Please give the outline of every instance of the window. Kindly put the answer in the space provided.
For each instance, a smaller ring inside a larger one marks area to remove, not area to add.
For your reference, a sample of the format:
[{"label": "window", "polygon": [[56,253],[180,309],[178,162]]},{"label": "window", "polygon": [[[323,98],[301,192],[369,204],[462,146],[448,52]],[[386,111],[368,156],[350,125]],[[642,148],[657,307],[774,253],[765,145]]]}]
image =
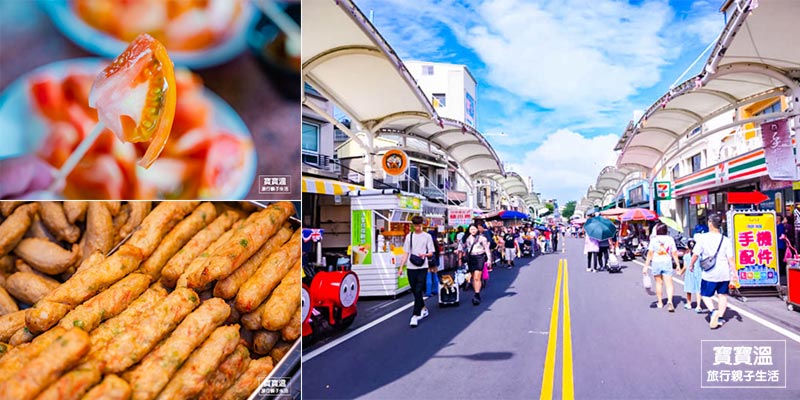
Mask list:
[{"label": "window", "polygon": [[438,108],[439,107],[446,107],[446,95],[443,93],[434,93],[432,96],[432,102],[434,106],[434,107]]},{"label": "window", "polygon": [[696,172],[702,168],[701,165],[701,154],[699,153],[691,157],[691,161],[692,171],[693,173]]},{"label": "window", "polygon": [[679,170],[680,172],[679,164],[677,164],[673,167],[672,172],[672,178],[675,179],[679,177]]},{"label": "window", "polygon": [[306,163],[317,164],[319,163],[319,134],[320,126],[315,124],[309,123],[304,121],[302,124],[302,161]]},{"label": "window", "polygon": [[692,130],[688,136],[688,137],[692,137],[701,132],[703,128],[702,125],[701,125]]},{"label": "window", "polygon": [[433,75],[434,73],[434,66],[432,65],[423,65],[422,68],[422,75],[429,76]]},{"label": "window", "polygon": [[753,116],[759,116],[774,113],[781,112],[781,103],[780,99],[769,106],[760,111]]}]

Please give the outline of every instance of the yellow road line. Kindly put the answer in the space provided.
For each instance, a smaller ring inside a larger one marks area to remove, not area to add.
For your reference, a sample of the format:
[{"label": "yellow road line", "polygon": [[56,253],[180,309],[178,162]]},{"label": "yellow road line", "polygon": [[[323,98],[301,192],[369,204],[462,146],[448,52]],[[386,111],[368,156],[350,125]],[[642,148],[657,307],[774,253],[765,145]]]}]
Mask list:
[{"label": "yellow road line", "polygon": [[562,364],[562,399],[574,399],[573,364],[571,330],[571,322],[569,301],[568,270],[568,262],[564,258],[564,291],[563,300],[564,304],[563,321],[563,341]]},{"label": "yellow road line", "polygon": [[550,323],[546,356],[543,373],[540,397],[541,400],[552,400],[556,350],[557,348],[557,335],[559,311],[561,282],[562,276],[563,259],[559,259],[558,269]]}]

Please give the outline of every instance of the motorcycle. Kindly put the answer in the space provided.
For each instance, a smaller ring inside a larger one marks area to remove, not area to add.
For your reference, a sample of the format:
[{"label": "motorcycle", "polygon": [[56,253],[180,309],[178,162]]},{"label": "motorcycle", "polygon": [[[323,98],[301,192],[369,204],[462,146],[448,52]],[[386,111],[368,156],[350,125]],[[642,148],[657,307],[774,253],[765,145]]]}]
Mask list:
[{"label": "motorcycle", "polygon": [[683,256],[689,251],[688,246],[688,239],[681,235],[682,234],[678,234],[672,237],[676,244],[676,249],[680,265],[675,266],[674,264],[673,268],[683,267]]},{"label": "motorcycle", "polygon": [[630,239],[624,238],[620,238],[619,244],[617,252],[619,257],[624,261],[630,261],[635,258],[634,251],[634,247]]}]

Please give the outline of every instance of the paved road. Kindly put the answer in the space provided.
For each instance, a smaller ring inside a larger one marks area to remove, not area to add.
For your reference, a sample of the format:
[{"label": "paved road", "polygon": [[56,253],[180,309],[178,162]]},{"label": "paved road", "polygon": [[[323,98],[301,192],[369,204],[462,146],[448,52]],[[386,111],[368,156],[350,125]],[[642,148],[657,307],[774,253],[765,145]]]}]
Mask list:
[{"label": "paved road", "polygon": [[[511,271],[496,269],[483,293],[484,302],[477,308],[464,299],[461,307],[437,309],[435,299],[428,299],[430,314],[417,328],[408,327],[411,312],[409,308],[341,342],[341,338],[319,344],[305,350],[303,396],[305,399],[373,398],[373,399],[430,399],[501,398],[502,399],[531,399],[552,392],[552,398],[569,398],[572,395],[579,399],[703,399],[711,397],[732,399],[800,399],[800,314],[786,312],[782,318],[764,317],[766,323],[788,330],[796,341],[736,312],[729,311],[730,322],[718,330],[709,330],[706,316],[684,310],[681,303],[675,313],[655,308],[655,298],[641,287],[640,265],[628,263],[622,274],[586,273],[581,240],[567,239],[567,253],[547,254]],[[701,389],[701,340],[786,340],[789,376],[787,389]],[[760,316],[759,308],[780,307],[776,300],[755,302],[756,307],[733,303]],[[397,309],[400,304],[410,302],[410,296],[374,308]],[[556,282],[559,281],[558,300],[556,301]],[[682,285],[676,285],[677,293],[682,294]],[[329,349],[320,353],[321,346]]]}]

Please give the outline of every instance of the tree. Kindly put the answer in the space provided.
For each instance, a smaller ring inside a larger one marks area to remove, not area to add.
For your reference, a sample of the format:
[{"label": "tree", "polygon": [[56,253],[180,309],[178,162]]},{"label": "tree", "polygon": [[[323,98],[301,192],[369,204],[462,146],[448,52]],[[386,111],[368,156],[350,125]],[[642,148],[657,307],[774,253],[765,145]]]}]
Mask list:
[{"label": "tree", "polygon": [[554,206],[552,203],[549,202],[544,204],[544,205],[548,210],[547,212],[539,214],[539,217],[542,217],[553,214],[554,210]]},{"label": "tree", "polygon": [[571,218],[574,214],[576,206],[576,201],[570,201],[568,202],[567,202],[562,213],[562,216],[567,219]]}]

